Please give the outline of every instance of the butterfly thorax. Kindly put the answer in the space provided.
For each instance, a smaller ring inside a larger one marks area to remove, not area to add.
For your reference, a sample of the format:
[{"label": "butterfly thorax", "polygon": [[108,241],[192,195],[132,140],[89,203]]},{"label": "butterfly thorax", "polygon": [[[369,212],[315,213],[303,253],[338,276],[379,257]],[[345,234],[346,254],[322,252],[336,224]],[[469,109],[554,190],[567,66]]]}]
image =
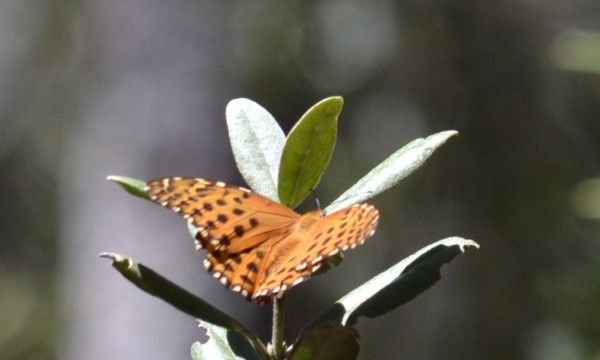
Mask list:
[{"label": "butterfly thorax", "polygon": [[314,225],[318,221],[323,217],[323,212],[319,209],[320,210],[315,210],[304,214],[298,219],[296,223],[292,228],[292,233],[303,233],[309,231]]}]

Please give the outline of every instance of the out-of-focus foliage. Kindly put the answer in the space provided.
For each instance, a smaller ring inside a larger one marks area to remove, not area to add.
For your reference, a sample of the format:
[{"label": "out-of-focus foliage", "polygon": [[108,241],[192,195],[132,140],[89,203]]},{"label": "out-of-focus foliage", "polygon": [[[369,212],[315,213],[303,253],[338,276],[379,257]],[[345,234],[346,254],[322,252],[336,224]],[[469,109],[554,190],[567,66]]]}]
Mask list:
[{"label": "out-of-focus foliage", "polygon": [[554,49],[554,59],[557,65],[566,70],[574,71],[587,72],[600,76],[600,32],[587,31],[581,30],[566,30],[559,35],[554,42],[553,51]]},{"label": "out-of-focus foliage", "polygon": [[153,2],[145,0],[84,2],[25,0],[0,4],[0,239],[0,353],[5,359],[78,358],[184,358],[197,334],[196,326],[127,286],[109,296],[105,289],[120,282],[95,255],[107,247],[145,259],[214,301],[263,335],[268,333],[269,311],[244,303],[210,282],[179,223],[139,202],[129,200],[104,181],[105,174],[120,173],[146,179],[176,174],[217,178],[241,185],[228,144],[223,110],[231,98],[250,97],[267,107],[287,132],[310,104],[332,93],[344,95],[345,107],[338,123],[340,133],[332,161],[316,192],[327,204],[400,145],[443,129],[457,129],[461,134],[398,188],[374,199],[382,214],[379,232],[365,248],[346,257],[346,265],[291,292],[288,301],[288,338],[293,338],[305,319],[294,318],[295,309],[313,313],[434,238],[460,234],[479,241],[483,250],[453,266],[438,286],[384,319],[358,324],[363,358],[587,358],[600,355],[599,223],[595,213],[593,181],[600,174],[600,87],[598,51],[599,11],[596,1],[411,1],[227,2],[177,1]]}]

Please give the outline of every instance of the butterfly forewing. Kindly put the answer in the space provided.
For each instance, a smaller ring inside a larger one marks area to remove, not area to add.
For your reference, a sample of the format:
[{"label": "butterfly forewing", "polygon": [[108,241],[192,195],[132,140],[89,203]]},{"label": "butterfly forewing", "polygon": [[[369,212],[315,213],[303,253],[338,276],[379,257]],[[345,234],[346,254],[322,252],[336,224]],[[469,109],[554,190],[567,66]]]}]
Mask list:
[{"label": "butterfly forewing", "polygon": [[222,182],[215,182],[203,179],[175,177],[155,180],[147,182],[147,190],[152,200],[180,214],[197,229],[196,239],[198,248],[207,248],[224,252],[237,253],[256,246],[270,237],[270,233],[289,226],[300,215],[288,208],[243,188],[228,185]]}]

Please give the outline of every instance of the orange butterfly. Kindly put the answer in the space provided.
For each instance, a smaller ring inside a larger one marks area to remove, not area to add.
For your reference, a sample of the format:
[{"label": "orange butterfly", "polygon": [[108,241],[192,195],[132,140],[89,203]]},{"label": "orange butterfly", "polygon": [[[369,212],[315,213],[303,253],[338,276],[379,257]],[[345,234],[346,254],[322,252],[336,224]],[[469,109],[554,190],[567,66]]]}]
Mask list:
[{"label": "orange butterfly", "polygon": [[243,188],[197,178],[172,177],[147,182],[146,190],[153,201],[178,213],[197,229],[195,240],[197,249],[207,248],[208,253],[203,265],[223,284],[255,302],[266,302],[277,294],[305,280],[320,267],[325,258],[360,245],[375,232],[379,217],[377,209],[367,204],[357,204],[325,216],[321,210],[315,210],[302,215],[285,206]]}]

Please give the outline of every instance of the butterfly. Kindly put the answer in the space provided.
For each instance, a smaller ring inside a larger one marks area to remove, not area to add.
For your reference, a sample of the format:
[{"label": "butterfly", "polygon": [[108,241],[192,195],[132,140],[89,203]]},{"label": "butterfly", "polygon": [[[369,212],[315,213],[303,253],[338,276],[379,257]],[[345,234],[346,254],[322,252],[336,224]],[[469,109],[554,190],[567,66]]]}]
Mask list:
[{"label": "butterfly", "polygon": [[268,302],[275,296],[309,278],[323,263],[326,258],[363,244],[366,239],[374,234],[379,217],[377,208],[367,204],[357,204],[326,215],[319,209],[302,215],[283,205],[244,188],[198,178],[170,177],[147,182],[146,190],[153,201],[181,215],[196,229],[195,244],[197,249],[206,249],[208,254],[203,264],[213,276],[230,289],[255,302]]}]

